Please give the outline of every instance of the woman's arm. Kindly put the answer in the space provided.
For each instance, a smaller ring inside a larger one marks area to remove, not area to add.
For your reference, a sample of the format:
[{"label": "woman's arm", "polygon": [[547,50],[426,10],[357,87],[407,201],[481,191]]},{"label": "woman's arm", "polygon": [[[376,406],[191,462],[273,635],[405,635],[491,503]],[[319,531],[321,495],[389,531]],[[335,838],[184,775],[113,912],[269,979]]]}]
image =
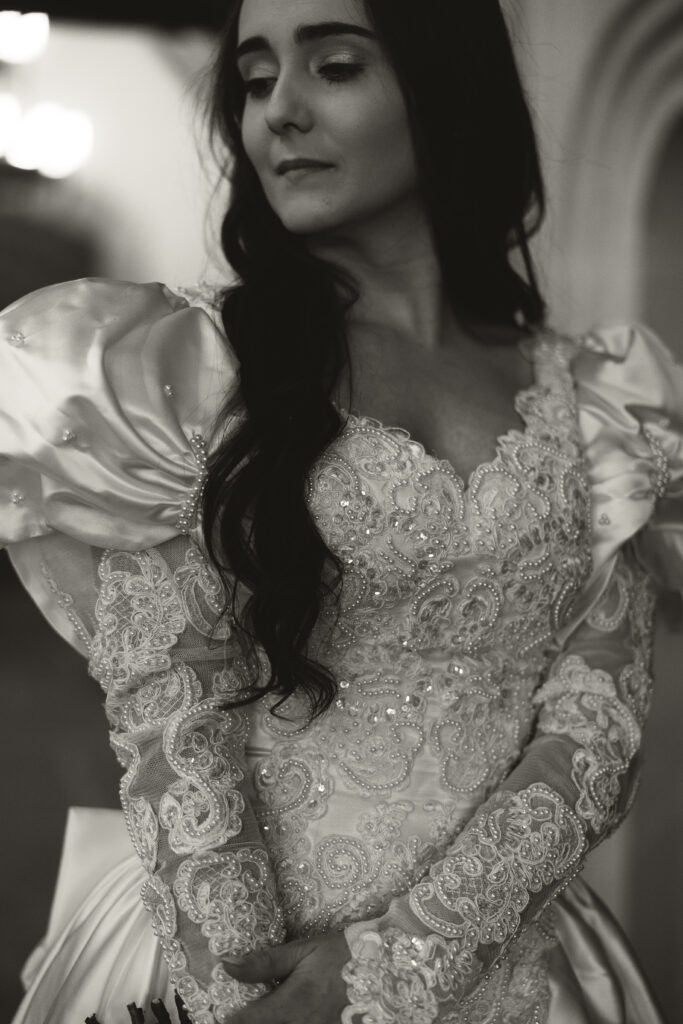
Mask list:
[{"label": "woman's arm", "polygon": [[224,972],[220,959],[284,941],[284,931],[270,865],[249,800],[244,760],[247,719],[242,710],[225,710],[250,673],[229,622],[222,614],[224,595],[218,579],[196,546],[186,538],[179,538],[142,552],[105,551],[99,565],[99,590],[90,671],[104,686],[113,747],[126,771],[121,786],[121,799],[131,838],[149,877],[141,893],[162,946],[172,981],[192,1014],[194,1024],[223,1024],[234,1009],[267,990],[264,985],[241,985]]},{"label": "woman's arm", "polygon": [[361,1021],[365,1013],[386,1024],[405,1020],[410,1012],[427,1022],[468,998],[526,926],[580,870],[586,854],[619,824],[629,807],[634,791],[641,730],[650,702],[650,628],[654,601],[648,579],[626,548],[619,552],[606,593],[555,659],[536,698],[540,716],[535,737],[503,785],[478,810],[444,856],[406,896],[393,900],[386,914],[372,923],[356,923],[345,930],[353,957],[344,970],[350,1006],[343,1014],[344,1024]]}]

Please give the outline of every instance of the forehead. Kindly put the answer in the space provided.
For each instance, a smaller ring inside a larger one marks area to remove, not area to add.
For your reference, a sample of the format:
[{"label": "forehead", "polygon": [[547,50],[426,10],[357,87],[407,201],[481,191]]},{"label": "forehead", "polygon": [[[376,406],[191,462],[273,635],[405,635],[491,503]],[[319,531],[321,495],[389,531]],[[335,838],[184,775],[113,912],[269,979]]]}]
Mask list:
[{"label": "forehead", "polygon": [[251,36],[257,35],[269,38],[284,38],[293,36],[294,30],[300,25],[332,21],[349,23],[367,28],[370,27],[363,0],[244,0],[239,17],[239,43]]}]

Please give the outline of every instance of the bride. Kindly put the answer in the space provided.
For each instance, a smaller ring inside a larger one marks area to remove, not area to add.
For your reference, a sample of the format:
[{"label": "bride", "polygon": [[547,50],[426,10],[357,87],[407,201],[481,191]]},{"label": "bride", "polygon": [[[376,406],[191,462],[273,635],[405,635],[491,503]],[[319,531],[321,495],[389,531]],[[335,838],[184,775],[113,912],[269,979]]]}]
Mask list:
[{"label": "bride", "polygon": [[232,0],[216,66],[213,123],[231,152],[231,197],[221,238],[238,283],[216,294],[88,279],[42,289],[0,315],[0,531],[18,573],[50,622],[85,658],[104,692],[112,744],[122,766],[122,813],[74,816],[48,934],[26,970],[27,992],[13,1024],[74,1024],[95,1013],[103,1024],[125,1024],[127,1004],[180,994],[194,1024],[661,1024],[661,1017],[618,927],[579,877],[586,854],[622,821],[632,801],[649,695],[654,584],[681,585],[682,371],[663,344],[644,328],[610,327],[568,339],[551,330],[527,243],[544,216],[543,186],[534,133],[497,0]]}]

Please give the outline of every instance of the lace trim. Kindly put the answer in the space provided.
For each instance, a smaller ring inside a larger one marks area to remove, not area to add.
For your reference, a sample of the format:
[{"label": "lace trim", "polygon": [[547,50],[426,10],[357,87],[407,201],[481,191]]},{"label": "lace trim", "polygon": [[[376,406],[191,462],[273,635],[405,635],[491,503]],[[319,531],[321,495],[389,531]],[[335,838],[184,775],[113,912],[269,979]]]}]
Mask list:
[{"label": "lace trim", "polygon": [[245,937],[260,936],[263,944],[277,944],[281,936],[283,924],[267,856],[261,848],[242,847],[236,851],[202,854],[184,861],[179,868],[174,885],[174,889],[180,909],[186,912],[191,921],[201,925],[202,934],[208,939],[208,948],[217,957],[243,954],[245,949]]},{"label": "lace trim", "polygon": [[[173,571],[158,549],[133,553],[104,551],[99,565],[100,589],[95,611],[97,632],[93,642],[90,669],[107,693],[107,712],[112,725],[111,743],[126,771],[121,784],[121,801],[132,842],[150,876],[142,891],[143,903],[150,912],[173,981],[197,1024],[227,1024],[235,1010],[267,991],[266,986],[244,986],[228,976],[214,957],[283,941],[284,927],[266,852],[245,844],[236,851],[224,848],[242,834],[245,803],[240,787],[244,780],[243,750],[248,727],[246,716],[224,706],[242,687],[239,657],[233,653],[226,660],[222,642],[212,650],[207,640],[230,635],[229,623],[214,629],[221,607],[216,576],[207,565],[195,545],[171,542],[185,558]],[[183,658],[181,642],[200,655],[205,677],[203,681]],[[156,810],[148,798],[153,772],[161,792]],[[195,974],[209,953],[201,985]],[[163,876],[174,872],[172,890]],[[211,672],[214,659],[221,667]],[[175,866],[169,852],[179,857]]]},{"label": "lace trim", "polygon": [[479,957],[481,947],[496,943],[501,954],[520,929],[522,913],[528,908],[532,894],[542,893],[545,904],[579,872],[586,846],[585,828],[559,794],[540,782],[519,793],[499,791],[477,813],[465,832],[455,842],[452,853],[430,870],[429,880],[413,888],[408,903],[418,922],[427,926],[428,934],[410,934],[396,927],[362,932],[351,944],[351,961],[342,969],[350,1004],[341,1017],[344,1024],[373,1019],[384,1024],[419,1022],[430,1024],[442,1013],[460,1007],[463,999],[488,978],[485,961]]},{"label": "lace trim", "polygon": [[579,794],[576,804],[576,812],[600,835],[618,818],[621,798],[621,781],[640,745],[641,729],[633,713],[621,699],[614,681],[607,671],[591,668],[580,655],[568,655],[562,662],[553,678],[541,688],[535,700],[543,703],[539,719],[539,730],[546,733],[567,735],[580,746],[573,754],[571,777]]}]

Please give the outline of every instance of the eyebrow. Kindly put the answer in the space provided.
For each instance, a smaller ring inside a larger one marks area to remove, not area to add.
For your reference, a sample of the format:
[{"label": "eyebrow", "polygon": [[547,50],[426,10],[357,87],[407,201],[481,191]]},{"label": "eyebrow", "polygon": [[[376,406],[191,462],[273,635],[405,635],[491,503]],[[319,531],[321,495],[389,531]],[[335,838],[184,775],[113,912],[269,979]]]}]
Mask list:
[{"label": "eyebrow", "polygon": [[[376,38],[373,32],[358,25],[334,21],[299,26],[295,31],[294,35],[295,43],[300,44],[315,41],[332,36],[350,34],[372,39]],[[243,41],[238,47],[236,53],[237,60],[247,54],[271,49],[270,44],[264,36],[253,36]]]}]

